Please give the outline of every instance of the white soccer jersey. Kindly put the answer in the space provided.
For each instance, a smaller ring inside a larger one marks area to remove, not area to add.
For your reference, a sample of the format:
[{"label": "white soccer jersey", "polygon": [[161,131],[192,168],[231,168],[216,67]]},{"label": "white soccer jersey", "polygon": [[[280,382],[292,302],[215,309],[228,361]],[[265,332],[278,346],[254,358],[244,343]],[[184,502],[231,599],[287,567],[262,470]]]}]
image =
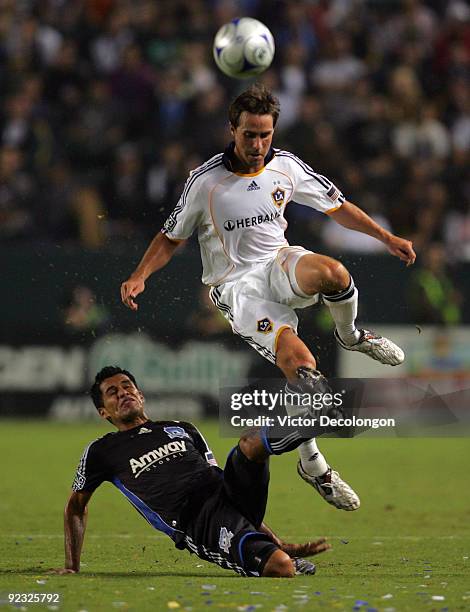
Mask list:
[{"label": "white soccer jersey", "polygon": [[190,173],[179,202],[163,226],[162,231],[168,238],[176,240],[187,239],[197,227],[203,267],[202,283],[216,285],[237,279],[254,266],[275,256],[279,249],[288,245],[284,235],[287,225],[284,215],[286,206],[291,200],[324,213],[329,213],[339,208],[345,200],[341,192],[325,177],[316,173],[304,162],[290,152],[272,149],[266,159],[266,164],[258,173],[242,174],[231,171],[230,156],[233,152],[233,143],[224,154],[218,154]]}]

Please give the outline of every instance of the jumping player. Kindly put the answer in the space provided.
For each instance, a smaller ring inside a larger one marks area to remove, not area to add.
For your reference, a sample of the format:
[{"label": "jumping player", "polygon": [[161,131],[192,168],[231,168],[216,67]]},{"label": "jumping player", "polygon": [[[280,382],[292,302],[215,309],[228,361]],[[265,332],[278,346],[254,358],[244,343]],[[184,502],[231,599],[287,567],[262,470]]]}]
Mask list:
[{"label": "jumping player", "polygon": [[[263,522],[267,501],[269,477],[268,460],[269,454],[282,454],[270,448],[270,438],[255,431],[241,438],[229,456],[224,471],[217,467],[214,457],[204,438],[193,424],[176,421],[150,421],[144,411],[144,397],[131,373],[116,366],[107,366],[96,375],[91,395],[99,414],[119,429],[89,444],[82,455],[73,485],[73,490],[65,509],[65,567],[54,571],[61,574],[79,572],[82,545],[84,540],[88,503],[95,489],[104,481],[111,481],[152,526],[168,535],[179,549],[186,549],[204,559],[245,576],[282,577],[315,573],[315,565],[300,557],[318,554],[330,548],[324,539],[303,544],[283,543]],[[295,448],[300,442],[292,443],[289,439],[287,451]]]},{"label": "jumping player", "polygon": [[[292,389],[303,379],[308,379],[312,387],[323,384],[312,353],[296,333],[298,320],[293,308],[303,308],[321,301],[328,307],[335,324],[335,338],[343,349],[361,352],[382,363],[394,366],[404,362],[404,352],[391,341],[369,330],[356,328],[358,292],[350,273],[339,261],[297,246],[289,246],[284,236],[287,225],[283,215],[289,202],[294,201],[326,214],[341,225],[374,237],[385,244],[389,252],[409,265],[414,263],[416,257],[411,242],[388,232],[352,203],[348,202],[336,186],[290,152],[274,149],[271,143],[280,110],[278,100],[264,86],[254,85],[236,98],[229,108],[229,120],[233,141],[224,152],[213,157],[190,174],[178,203],[161,230],[154,238],[136,269],[121,287],[121,300],[134,311],[138,308],[135,298],[144,291],[149,276],[166,265],[179,245],[197,229],[203,266],[203,282],[211,287],[211,299],[229,321],[235,334],[239,335],[264,357],[279,366]],[[358,496],[330,467],[313,439],[299,446],[298,473],[332,505],[345,510],[356,510],[360,504]]]}]

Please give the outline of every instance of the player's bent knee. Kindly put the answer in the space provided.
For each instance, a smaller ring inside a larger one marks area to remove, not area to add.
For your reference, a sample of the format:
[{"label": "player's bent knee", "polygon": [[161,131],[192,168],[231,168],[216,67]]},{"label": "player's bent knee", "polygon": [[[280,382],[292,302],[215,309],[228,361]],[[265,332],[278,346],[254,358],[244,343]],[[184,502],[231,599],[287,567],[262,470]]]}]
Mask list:
[{"label": "player's bent knee", "polygon": [[262,573],[262,577],[280,577],[291,578],[295,576],[295,568],[292,559],[287,554],[280,550],[276,550],[267,561]]},{"label": "player's bent knee", "polygon": [[258,431],[250,432],[242,436],[239,441],[238,446],[242,454],[250,461],[257,463],[264,462],[269,456],[260,437]]},{"label": "player's bent knee", "polygon": [[340,290],[348,287],[350,280],[350,276],[348,271],[342,263],[329,257],[324,269],[324,274],[323,283],[328,291]]}]

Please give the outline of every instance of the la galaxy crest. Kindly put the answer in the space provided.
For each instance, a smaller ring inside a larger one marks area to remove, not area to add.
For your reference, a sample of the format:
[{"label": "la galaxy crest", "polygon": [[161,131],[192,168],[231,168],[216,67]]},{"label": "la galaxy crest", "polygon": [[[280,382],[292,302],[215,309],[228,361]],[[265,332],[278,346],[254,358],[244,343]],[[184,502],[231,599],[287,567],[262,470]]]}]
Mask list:
[{"label": "la galaxy crest", "polygon": [[257,321],[257,330],[258,332],[267,334],[273,331],[273,324],[271,320],[266,317],[262,319]]},{"label": "la galaxy crest", "polygon": [[285,201],[285,191],[282,187],[277,187],[271,194],[272,200],[275,205],[279,208],[281,208]]}]

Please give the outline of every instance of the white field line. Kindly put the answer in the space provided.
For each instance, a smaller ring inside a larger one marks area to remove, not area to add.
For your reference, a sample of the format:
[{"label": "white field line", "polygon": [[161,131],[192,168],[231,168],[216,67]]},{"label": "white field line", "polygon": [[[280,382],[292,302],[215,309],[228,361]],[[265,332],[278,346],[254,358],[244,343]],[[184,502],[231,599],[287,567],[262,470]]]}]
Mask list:
[{"label": "white field line", "polygon": [[[392,536],[388,535],[364,536],[330,535],[320,534],[314,535],[310,534],[308,537],[312,540],[316,538],[325,537],[331,540],[346,540],[350,541],[359,540],[369,540],[373,541],[390,540],[404,540],[417,541],[430,539],[437,540],[459,540],[463,538],[470,538],[470,534],[446,535],[438,535],[420,536],[408,535]],[[161,534],[150,535],[124,534],[87,534],[86,539],[133,539],[137,538],[146,539],[169,539],[167,535]],[[42,539],[49,539],[64,538],[63,533],[47,534],[40,534],[36,533],[26,534],[18,534],[0,533],[0,538],[19,538]],[[303,540],[308,536],[297,536],[288,536],[287,539],[296,539]]]}]

